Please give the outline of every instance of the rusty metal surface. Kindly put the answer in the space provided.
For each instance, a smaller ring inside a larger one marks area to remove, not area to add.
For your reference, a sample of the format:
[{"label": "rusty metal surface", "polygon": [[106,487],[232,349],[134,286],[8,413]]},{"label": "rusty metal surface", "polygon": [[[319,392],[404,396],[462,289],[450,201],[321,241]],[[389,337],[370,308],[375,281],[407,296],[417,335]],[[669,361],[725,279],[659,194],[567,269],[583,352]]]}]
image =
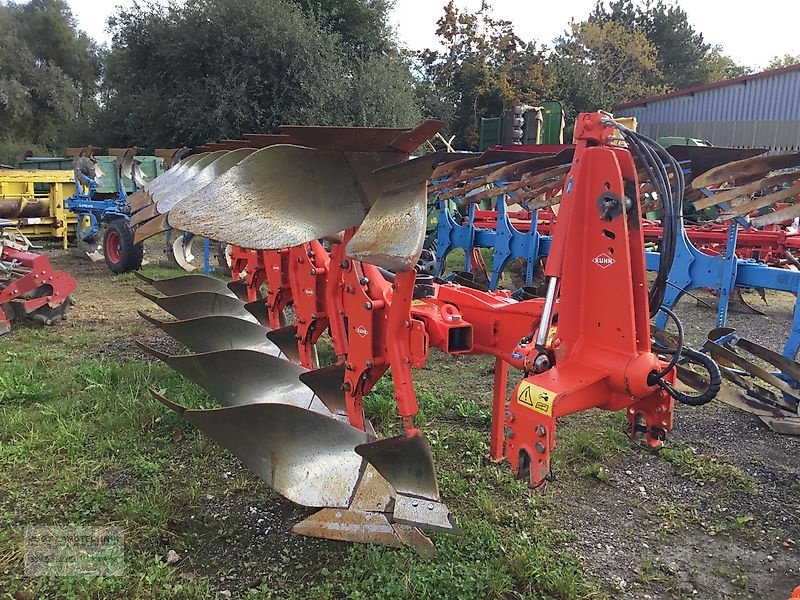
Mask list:
[{"label": "rusty metal surface", "polygon": [[786,173],[781,173],[773,176],[762,178],[757,181],[748,183],[744,185],[728,189],[724,189],[711,196],[702,198],[693,203],[696,210],[700,210],[714,206],[723,202],[731,202],[741,198],[748,198],[752,195],[762,190],[769,189],[787,182],[800,178],[800,171],[793,171]]},{"label": "rusty metal surface", "polygon": [[417,554],[428,559],[435,557],[436,551],[432,541],[417,528],[398,523],[394,523],[395,532],[405,545],[414,549]]},{"label": "rusty metal surface", "polygon": [[382,195],[372,207],[359,228],[346,246],[346,252],[349,257],[396,272],[412,271],[417,263],[423,248],[427,217],[427,203],[426,184],[424,180],[414,185]]},{"label": "rusty metal surface", "polygon": [[574,155],[574,149],[567,149],[553,155],[537,156],[529,159],[511,163],[494,171],[488,178],[488,182],[505,181],[514,181],[519,179],[524,176],[538,173],[554,167],[559,167],[570,164]]},{"label": "rusty metal surface", "polygon": [[713,358],[718,359],[726,363],[735,365],[751,375],[757,377],[786,394],[798,400],[798,391],[793,389],[790,385],[765,369],[752,363],[745,358],[723,346],[721,346],[710,340],[705,342],[704,349],[708,351]]},{"label": "rusty metal surface", "polygon": [[749,177],[768,174],[770,171],[800,166],[800,152],[794,153],[767,155],[754,157],[725,164],[710,170],[695,178],[691,185],[695,189],[717,185],[730,181],[740,181]]},{"label": "rusty metal surface", "polygon": [[211,292],[197,292],[174,296],[165,296],[161,297],[150,293],[138,287],[134,290],[140,295],[150,300],[163,310],[179,320],[184,320],[207,316],[228,316],[238,318],[255,323],[259,322],[251,313],[247,311],[244,304],[236,298]]},{"label": "rusty metal surface", "polygon": [[277,357],[253,350],[233,349],[185,355],[167,355],[137,340],[137,345],[207,391],[217,401],[224,406],[237,406],[258,403],[277,402],[328,414],[327,410],[318,401],[315,406],[313,392],[299,380],[298,376],[305,369]]},{"label": "rusty metal surface", "polygon": [[306,147],[329,151],[348,152],[376,152],[387,151],[389,144],[402,133],[409,130],[398,128],[338,127],[282,125],[278,128],[283,134],[291,136],[294,144]]},{"label": "rusty metal surface", "polygon": [[800,202],[797,203],[782,209],[751,219],[751,225],[758,227],[762,227],[787,221],[800,217]]},{"label": "rusty metal surface", "polygon": [[433,458],[429,444],[423,433],[418,430],[412,430],[390,438],[381,439],[358,446],[355,451],[365,458],[393,487],[399,493],[439,501],[439,492],[434,471]]},{"label": "rusty metal surface", "polygon": [[302,373],[299,377],[301,381],[311,389],[325,406],[333,413],[342,414],[346,413],[346,404],[345,397],[342,387],[344,380],[344,375],[345,369],[344,364],[335,364]]},{"label": "rusty metal surface", "polygon": [[297,534],[354,543],[373,543],[390,547],[401,548],[404,544],[385,514],[378,512],[326,508],[308,517],[293,527],[292,531]]},{"label": "rusty metal surface", "polygon": [[410,155],[419,147],[432,138],[444,127],[445,122],[440,120],[428,119],[423,122],[412,129],[400,134],[389,143],[389,147],[403,152]]},{"label": "rusty metal surface", "polygon": [[759,416],[759,419],[767,425],[771,429],[777,433],[788,435],[800,436],[800,418],[796,417],[777,417]]},{"label": "rusty metal surface", "polygon": [[257,151],[198,192],[182,200],[170,213],[170,226],[223,242],[259,250],[290,247],[334,234],[361,223],[371,203],[364,186],[351,169],[348,157],[339,152],[325,152],[296,146],[278,145]]},{"label": "rusty metal surface", "polygon": [[174,206],[184,198],[193,194],[212,182],[255,151],[252,147],[234,150],[226,153],[209,163],[189,179],[182,182],[179,187],[172,187],[154,195],[159,214],[169,212]]},{"label": "rusty metal surface", "polygon": [[143,209],[144,208],[153,204],[152,198],[146,191],[140,190],[128,196],[127,201],[132,214]]},{"label": "rusty metal surface", "polygon": [[249,134],[244,134],[244,139],[252,143],[253,147],[259,148],[263,148],[279,144],[292,144],[294,141],[291,136],[279,134],[257,134],[251,133]]},{"label": "rusty metal surface", "polygon": [[150,203],[144,208],[134,213],[129,222],[129,227],[133,228],[151,219],[155,218],[159,214],[156,206],[146,194],[142,194],[147,198]]},{"label": "rusty metal surface", "polygon": [[[795,196],[800,195],[800,183],[797,183],[791,187],[787,188],[765,195],[743,204],[739,204],[732,206],[730,210],[723,211],[721,216],[722,220],[730,220],[739,216],[747,215],[751,212],[771,205],[778,202],[782,202],[789,200]],[[800,177],[800,173],[797,173],[796,177]]]},{"label": "rusty metal surface", "polygon": [[366,465],[364,460],[352,449],[367,440],[366,433],[333,418],[289,405],[261,403],[207,410],[191,410],[176,404],[151,390],[154,397],[183,416],[187,420],[237,456],[246,466],[280,494],[297,504],[314,507],[347,508]]},{"label": "rusty metal surface", "polygon": [[222,316],[210,316],[191,319],[171,321],[164,321],[156,319],[138,310],[141,317],[187,347],[191,351],[197,353],[236,349],[245,349],[261,352],[275,356],[279,354],[280,350],[266,338],[266,329],[260,325],[234,317]]},{"label": "rusty metal surface", "polygon": [[[678,161],[689,161],[691,165],[691,173],[690,177],[695,178],[711,169],[731,162],[738,161],[761,155],[767,152],[767,148],[745,148],[692,146],[675,144],[665,150]],[[688,178],[686,184],[690,184]]]},{"label": "rusty metal surface", "polygon": [[367,464],[364,474],[356,490],[350,505],[350,509],[368,511],[387,512],[391,507],[392,501],[395,495],[394,490],[390,484],[382,477],[372,465]]},{"label": "rusty metal surface", "polygon": [[164,279],[154,279],[146,276],[134,270],[134,274],[142,281],[150,285],[159,292],[166,296],[173,296],[198,292],[213,292],[218,294],[236,297],[234,293],[229,289],[224,281],[211,277],[203,275],[187,275]]},{"label": "rusty metal surface", "polygon": [[166,215],[160,215],[137,227],[134,232],[134,243],[138,244],[169,229]]}]

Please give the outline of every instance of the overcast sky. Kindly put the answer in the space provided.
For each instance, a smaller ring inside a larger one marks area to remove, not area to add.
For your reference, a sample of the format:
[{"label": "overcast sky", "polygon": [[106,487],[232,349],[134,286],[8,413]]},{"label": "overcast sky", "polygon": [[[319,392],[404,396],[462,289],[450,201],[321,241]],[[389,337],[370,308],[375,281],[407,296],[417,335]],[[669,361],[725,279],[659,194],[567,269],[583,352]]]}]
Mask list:
[{"label": "overcast sky", "polygon": [[[800,21],[800,0],[760,0],[756,2],[721,0],[681,0],[680,4],[687,11],[690,21],[705,37],[708,42],[722,45],[725,52],[740,63],[755,67],[763,67],[773,56],[787,54],[800,54],[800,35],[796,32]],[[519,36],[526,40],[534,39],[544,44],[550,44],[555,37],[562,33],[571,19],[583,20],[594,5],[594,0],[565,0],[550,2],[531,0],[492,0],[495,16],[512,21]],[[413,50],[436,45],[435,33],[436,23],[447,0],[396,0],[393,18],[401,42]],[[81,27],[100,42],[109,42],[105,27],[106,19],[120,6],[130,6],[134,0],[68,0]],[[457,5],[474,10],[480,6],[481,0],[456,0]],[[170,0],[146,0],[165,3]]]}]

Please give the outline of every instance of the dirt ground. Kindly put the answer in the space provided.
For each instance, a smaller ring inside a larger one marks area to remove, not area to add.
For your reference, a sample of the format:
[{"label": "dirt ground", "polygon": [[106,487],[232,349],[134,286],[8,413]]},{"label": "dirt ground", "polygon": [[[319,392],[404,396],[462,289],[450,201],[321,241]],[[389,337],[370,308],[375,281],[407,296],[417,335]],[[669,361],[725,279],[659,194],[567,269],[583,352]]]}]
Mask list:
[{"label": "dirt ground", "polygon": [[[637,447],[600,456],[595,478],[565,467],[544,493],[553,501],[542,517],[554,528],[570,535],[566,547],[581,556],[587,573],[601,581],[601,591],[613,598],[725,598],[729,597],[785,599],[800,580],[800,440],[771,432],[755,417],[716,402],[701,408],[678,405],[668,445],[676,452],[670,459]],[[148,308],[148,302],[134,293],[134,277],[111,278],[103,263],[91,264],[59,252],[49,252],[55,266],[73,273],[80,283],[68,321],[59,325],[65,336],[96,332],[103,342],[85,351],[111,358],[145,359],[132,342],[134,335],[153,344],[169,344],[139,320],[135,310]],[[279,519],[259,507],[242,516],[243,508],[208,499],[216,515],[227,514],[244,528],[243,539],[250,547],[234,557],[207,556],[206,567],[224,570],[227,561],[258,560],[265,527],[287,533],[292,520],[299,520],[307,513],[285,502],[277,506]],[[730,314],[729,322],[740,334],[773,349],[781,350],[791,324],[794,297],[768,293],[765,306],[755,293],[747,293],[747,299],[766,313],[761,315]],[[418,388],[436,393],[448,378],[459,378],[469,371],[468,385],[460,385],[463,395],[485,405],[490,403],[492,378],[489,360],[470,357],[457,360],[434,355],[426,368],[415,373]],[[678,307],[690,340],[697,345],[714,326],[714,312],[688,297]],[[598,431],[598,413],[588,412],[561,419],[559,432]],[[293,537],[293,544],[316,546],[319,541]],[[220,579],[221,589],[232,585]]]}]

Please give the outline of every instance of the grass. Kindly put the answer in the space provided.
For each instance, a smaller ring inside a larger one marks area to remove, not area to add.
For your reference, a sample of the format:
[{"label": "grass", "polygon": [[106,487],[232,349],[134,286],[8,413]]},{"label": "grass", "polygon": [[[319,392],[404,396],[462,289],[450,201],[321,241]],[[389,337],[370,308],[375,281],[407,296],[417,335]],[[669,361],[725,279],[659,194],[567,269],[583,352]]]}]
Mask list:
[{"label": "grass", "polygon": [[722,458],[696,453],[692,448],[676,446],[660,450],[659,456],[668,462],[683,476],[697,483],[704,484],[724,483],[726,487],[752,493],[756,491],[756,480],[751,476],[736,466],[726,462]]},{"label": "grass", "polygon": [[[21,329],[0,339],[0,490],[0,596],[78,598],[209,598],[226,586],[219,573],[235,569],[242,598],[485,598],[597,598],[599,585],[583,571],[582,560],[565,548],[567,537],[545,519],[553,494],[537,494],[515,479],[506,466],[488,462],[489,407],[473,399],[460,397],[458,383],[420,390],[420,422],[430,439],[436,460],[442,494],[457,517],[463,536],[432,534],[438,551],[435,561],[421,558],[409,551],[298,538],[284,549],[253,545],[252,525],[236,519],[248,507],[264,507],[279,502],[263,483],[238,467],[238,461],[150,397],[148,387],[166,390],[171,399],[189,406],[211,406],[211,401],[201,390],[159,363],[96,357],[86,338],[63,339],[64,329]],[[120,577],[23,577],[24,527],[39,525],[113,525],[125,531],[125,572]],[[382,379],[365,403],[368,415],[383,436],[397,431],[391,381]],[[255,586],[242,585],[242,561],[261,579]],[[91,342],[95,347],[116,336],[116,330],[100,331]],[[175,567],[164,560],[171,548],[187,559]],[[247,548],[241,557],[229,548]],[[71,361],[65,351],[81,351]],[[279,551],[280,560],[264,559]]]},{"label": "grass", "polygon": [[[82,301],[99,303],[102,318],[45,329],[20,328],[0,339],[0,542],[0,598],[209,598],[228,588],[241,598],[605,598],[601,583],[586,572],[582,559],[572,550],[573,535],[559,522],[564,495],[612,489],[610,477],[621,456],[639,451],[626,437],[625,413],[590,412],[561,419],[553,465],[559,480],[543,491],[533,492],[504,465],[488,461],[492,359],[432,355],[426,368],[414,372],[420,409],[418,421],[432,445],[442,497],[453,512],[464,535],[431,534],[438,551],[435,560],[420,558],[410,551],[293,537],[284,525],[303,518],[297,508],[276,496],[266,485],[241,467],[236,459],[149,396],[149,386],[163,391],[177,403],[198,407],[214,405],[205,393],[159,363],[142,362],[125,354],[99,354],[97,350],[144,332],[133,310],[148,305],[129,290],[138,280],[130,276],[93,278]],[[69,578],[25,578],[23,573],[24,533],[28,525],[64,525],[117,526],[125,532],[125,572],[119,577]],[[660,452],[682,476],[705,482],[731,482],[745,490],[753,481],[729,463],[677,446]],[[365,402],[365,411],[381,436],[399,431],[391,381],[385,376]],[[738,529],[749,525],[732,516],[708,527]],[[641,565],[641,577],[658,586],[658,566]],[[174,271],[148,267],[144,273],[157,277],[176,276]],[[166,564],[167,551],[174,550],[183,558],[177,565]],[[325,364],[335,359],[324,343],[319,354]],[[712,535],[696,518],[690,524]],[[131,314],[124,320],[112,313]]]}]

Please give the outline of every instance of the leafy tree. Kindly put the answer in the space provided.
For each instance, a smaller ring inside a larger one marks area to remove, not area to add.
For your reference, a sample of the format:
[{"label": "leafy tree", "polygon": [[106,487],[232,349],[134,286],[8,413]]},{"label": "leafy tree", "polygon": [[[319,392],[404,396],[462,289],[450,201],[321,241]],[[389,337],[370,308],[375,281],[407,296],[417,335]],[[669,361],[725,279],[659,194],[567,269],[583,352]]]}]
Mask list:
[{"label": "leafy tree", "polygon": [[775,69],[800,64],[800,55],[794,55],[787,53],[782,56],[777,56],[772,59],[767,66],[767,69]]},{"label": "leafy tree", "polygon": [[437,23],[437,34],[444,47],[444,51],[426,50],[416,54],[416,71],[419,75],[418,93],[426,113],[445,119],[449,124],[449,133],[456,135],[456,143],[459,147],[476,148],[478,144],[478,130],[481,117],[495,117],[512,104],[520,102],[536,103],[548,96],[553,80],[546,71],[544,51],[531,42],[526,44],[514,32],[512,22],[491,18],[491,5],[485,0],[475,13],[458,11],[454,1],[450,0],[443,16]]},{"label": "leafy tree", "polygon": [[[108,144],[157,146],[199,143],[255,131],[272,131],[282,123],[356,125],[412,125],[418,116],[412,87],[399,55],[390,53],[360,58],[343,45],[341,34],[330,31],[290,0],[189,0],[184,4],[163,8],[155,5],[137,6],[110,20],[114,47],[107,58],[102,121]],[[381,87],[369,86],[366,81],[378,82]]]},{"label": "leafy tree", "polygon": [[661,0],[644,0],[637,2],[630,0],[611,0],[607,6],[602,0],[598,0],[588,20],[601,23],[610,21],[617,22],[630,29],[642,31],[656,50],[656,64],[658,69],[649,82],[654,85],[664,85],[669,91],[711,82],[724,77],[729,73],[736,71],[736,66],[731,59],[723,56],[719,47],[712,46],[705,41],[703,35],[692,26],[685,11],[679,5]]},{"label": "leafy tree", "polygon": [[657,61],[657,51],[642,31],[629,28],[616,20],[600,21],[589,20],[581,23],[572,23],[570,33],[558,39],[550,67],[556,78],[556,95],[565,105],[567,119],[571,123],[577,112],[598,109],[608,110],[616,104],[631,99],[665,92],[665,85],[656,83],[661,76]]},{"label": "leafy tree", "polygon": [[705,60],[709,71],[709,82],[711,82],[738,77],[751,73],[752,71],[749,67],[737,64],[733,59],[723,53],[721,46],[713,46],[711,50],[707,55]]},{"label": "leafy tree", "polygon": [[93,121],[97,109],[95,99],[100,68],[99,53],[95,44],[84,34],[79,31],[67,4],[62,0],[32,0],[26,4],[0,3],[0,142],[4,154],[0,159],[9,163],[19,151],[34,147],[61,151],[64,145],[86,143],[91,140]]},{"label": "leafy tree", "polygon": [[393,0],[294,0],[304,11],[319,21],[323,26],[339,35],[347,50],[361,57],[368,57],[375,54],[385,54],[393,49],[393,37],[388,25],[390,12],[394,4]]}]

